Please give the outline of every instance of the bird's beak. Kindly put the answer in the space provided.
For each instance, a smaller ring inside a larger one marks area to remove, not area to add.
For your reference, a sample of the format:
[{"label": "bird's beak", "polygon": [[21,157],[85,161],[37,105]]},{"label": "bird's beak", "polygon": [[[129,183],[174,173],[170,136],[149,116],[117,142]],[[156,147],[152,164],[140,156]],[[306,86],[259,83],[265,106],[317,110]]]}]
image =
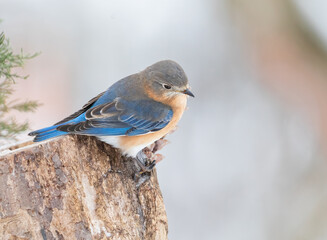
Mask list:
[{"label": "bird's beak", "polygon": [[181,92],[192,97],[195,97],[193,93],[188,89],[185,90]]}]

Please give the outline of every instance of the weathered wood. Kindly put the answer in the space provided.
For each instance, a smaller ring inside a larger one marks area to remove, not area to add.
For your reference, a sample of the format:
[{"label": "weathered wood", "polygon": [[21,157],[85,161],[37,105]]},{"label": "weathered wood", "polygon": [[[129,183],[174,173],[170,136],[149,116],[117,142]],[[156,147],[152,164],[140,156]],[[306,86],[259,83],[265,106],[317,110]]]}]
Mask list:
[{"label": "weathered wood", "polygon": [[168,226],[164,203],[158,183],[155,168],[148,182],[143,182],[144,179],[137,174],[138,170],[132,158],[122,157],[119,151],[91,137],[79,136],[66,136],[42,143],[29,145],[0,157],[0,239],[132,239],[167,239]]}]

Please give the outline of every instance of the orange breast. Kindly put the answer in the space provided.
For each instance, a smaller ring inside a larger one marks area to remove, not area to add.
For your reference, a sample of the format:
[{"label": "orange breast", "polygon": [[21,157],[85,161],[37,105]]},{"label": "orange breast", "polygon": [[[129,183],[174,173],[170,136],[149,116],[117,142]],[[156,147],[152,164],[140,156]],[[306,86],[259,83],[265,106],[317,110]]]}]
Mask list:
[{"label": "orange breast", "polygon": [[119,144],[121,149],[126,151],[127,150],[131,148],[135,148],[137,146],[143,146],[145,147],[149,145],[164,136],[171,131],[174,130],[177,124],[181,118],[186,107],[187,99],[188,98],[184,95],[177,95],[177,96],[164,103],[168,105],[172,108],[173,112],[173,116],[171,120],[167,126],[160,130],[152,133],[144,134],[146,135],[130,136],[121,136],[119,140]]}]

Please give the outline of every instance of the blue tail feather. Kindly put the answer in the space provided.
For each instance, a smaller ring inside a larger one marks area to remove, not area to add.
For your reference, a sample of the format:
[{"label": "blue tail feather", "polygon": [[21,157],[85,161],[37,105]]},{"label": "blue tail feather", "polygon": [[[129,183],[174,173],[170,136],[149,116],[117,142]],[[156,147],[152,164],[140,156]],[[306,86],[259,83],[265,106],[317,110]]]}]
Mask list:
[{"label": "blue tail feather", "polygon": [[31,136],[35,136],[36,137],[32,140],[35,142],[38,142],[52,138],[63,135],[69,134],[69,133],[57,130],[57,127],[65,124],[73,122],[75,120],[70,120],[72,121],[67,121],[67,122],[40,129],[32,132],[27,135]]},{"label": "blue tail feather", "polygon": [[59,125],[56,125],[52,126],[44,128],[34,131],[28,134],[31,136],[35,136],[36,137],[32,140],[35,142],[38,142],[49,139],[55,137],[67,134],[68,133],[64,132],[56,130],[56,129],[58,126]]},{"label": "blue tail feather", "polygon": [[33,136],[44,133],[57,128],[56,124],[55,126],[52,126],[44,128],[31,132],[27,135],[32,136]]},{"label": "blue tail feather", "polygon": [[68,133],[56,130],[49,130],[51,131],[42,132],[38,133],[35,137],[33,141],[36,142],[38,142],[46,140],[51,138],[56,137],[63,135],[65,135]]}]

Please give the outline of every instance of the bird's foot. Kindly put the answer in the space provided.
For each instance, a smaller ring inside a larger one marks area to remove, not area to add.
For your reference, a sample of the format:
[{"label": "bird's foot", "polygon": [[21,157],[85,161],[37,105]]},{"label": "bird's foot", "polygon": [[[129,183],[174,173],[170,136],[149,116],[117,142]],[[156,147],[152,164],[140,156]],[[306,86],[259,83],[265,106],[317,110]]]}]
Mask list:
[{"label": "bird's foot", "polygon": [[136,161],[141,170],[140,173],[140,174],[147,173],[151,172],[155,166],[156,164],[156,160],[151,160],[143,150],[142,150],[137,154],[136,159]]},{"label": "bird's foot", "polygon": [[165,139],[164,138],[164,137],[156,141],[148,147],[145,148],[145,151],[154,154],[158,151],[160,150],[169,143],[169,141]]},{"label": "bird's foot", "polygon": [[156,154],[157,151],[163,148],[163,147],[169,143],[166,139],[162,138],[152,144],[148,147],[145,148],[138,153],[136,157],[136,161],[141,170],[140,174],[146,173],[150,173],[157,163],[161,161],[164,157],[164,156],[160,154]]}]

